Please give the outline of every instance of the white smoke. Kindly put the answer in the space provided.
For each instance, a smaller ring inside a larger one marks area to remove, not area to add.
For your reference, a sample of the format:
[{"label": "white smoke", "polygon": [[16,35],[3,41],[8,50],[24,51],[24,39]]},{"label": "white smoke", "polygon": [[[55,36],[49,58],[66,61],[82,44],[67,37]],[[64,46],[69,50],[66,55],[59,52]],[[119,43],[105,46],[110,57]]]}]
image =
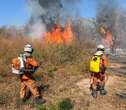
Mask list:
[{"label": "white smoke", "polygon": [[29,30],[28,35],[32,37],[33,39],[36,38],[41,38],[46,31],[46,27],[42,20],[41,18],[40,20],[40,15],[42,15],[46,13],[46,10],[42,7],[40,6],[37,0],[36,1],[34,0],[35,1],[28,0],[28,9],[32,15],[33,16],[35,17],[33,17],[31,22],[33,23],[31,25],[30,21],[28,25]]},{"label": "white smoke", "polygon": [[29,34],[33,39],[36,38],[41,38],[44,34],[46,30],[45,26],[42,22],[42,21],[38,19],[37,23],[36,21],[33,25],[31,25],[30,29],[30,33]]},{"label": "white smoke", "polygon": [[31,12],[32,16],[37,17],[39,17],[39,15],[42,15],[46,13],[45,9],[42,7],[40,5],[38,1],[39,0],[28,0],[28,5],[27,5],[30,12]]},{"label": "white smoke", "polygon": [[113,45],[112,47],[113,49],[118,48],[125,48],[126,44],[125,39],[126,41],[126,30],[125,32],[126,28],[126,12],[125,10],[121,5],[119,1],[120,0],[107,0],[101,1],[103,0],[98,0],[97,3],[96,15],[96,19],[98,26],[106,26],[110,31],[111,33],[112,31],[113,39]]}]

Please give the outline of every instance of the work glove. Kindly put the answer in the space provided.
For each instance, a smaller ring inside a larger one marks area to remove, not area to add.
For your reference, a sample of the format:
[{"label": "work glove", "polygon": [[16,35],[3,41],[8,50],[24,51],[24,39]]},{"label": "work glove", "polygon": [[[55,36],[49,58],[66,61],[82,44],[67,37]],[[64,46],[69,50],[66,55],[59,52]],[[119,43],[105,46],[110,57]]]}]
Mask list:
[{"label": "work glove", "polygon": [[31,74],[32,74],[37,70],[34,68],[30,69],[25,69],[22,71],[27,72]]},{"label": "work glove", "polygon": [[21,69],[20,67],[20,72],[24,72],[25,70],[25,68],[23,66]]}]

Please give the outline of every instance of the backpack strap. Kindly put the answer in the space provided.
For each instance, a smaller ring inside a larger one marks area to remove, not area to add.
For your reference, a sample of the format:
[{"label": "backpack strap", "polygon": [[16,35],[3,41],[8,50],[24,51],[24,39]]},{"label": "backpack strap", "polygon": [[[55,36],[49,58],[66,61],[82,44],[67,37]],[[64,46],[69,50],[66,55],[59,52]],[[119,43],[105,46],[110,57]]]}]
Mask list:
[{"label": "backpack strap", "polygon": [[13,63],[12,66],[12,73],[13,73],[18,75],[19,73],[19,75],[24,73],[21,71],[20,72],[21,68],[24,68],[24,63],[22,58],[20,56],[19,58],[18,56],[17,61],[21,63],[19,63],[19,68],[17,68],[13,67]]},{"label": "backpack strap", "polygon": [[23,55],[19,55],[21,56],[17,57],[17,59],[20,63],[19,68],[17,69],[12,66],[12,73],[17,74],[23,74],[23,70],[22,72],[21,69],[25,68],[25,57]]},{"label": "backpack strap", "polygon": [[18,58],[20,62],[20,69],[23,68],[24,68],[24,61],[22,57],[18,57]]}]

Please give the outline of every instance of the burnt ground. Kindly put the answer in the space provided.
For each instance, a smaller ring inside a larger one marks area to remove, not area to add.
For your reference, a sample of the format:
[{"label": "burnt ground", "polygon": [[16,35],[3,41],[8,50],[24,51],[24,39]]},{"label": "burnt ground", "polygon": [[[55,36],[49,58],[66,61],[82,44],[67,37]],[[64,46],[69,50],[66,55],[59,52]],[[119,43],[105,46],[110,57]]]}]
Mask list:
[{"label": "burnt ground", "polygon": [[[120,57],[122,58],[117,57],[117,58],[112,59],[110,67],[107,72],[108,76],[108,78],[106,81],[106,85],[107,95],[103,96],[98,95],[97,99],[92,98],[90,94],[89,85],[90,83],[89,78],[87,73],[85,73],[81,75],[76,75],[66,74],[64,69],[60,69],[55,73],[54,77],[49,78],[45,80],[39,80],[37,85],[41,85],[41,88],[44,99],[46,99],[46,103],[43,105],[53,105],[63,98],[70,98],[73,104],[74,105],[73,110],[126,110],[126,76],[125,72],[126,68],[126,63],[125,61],[126,57]],[[4,78],[0,78],[0,89],[1,87],[0,94],[0,110],[38,110],[30,104],[20,104],[18,97],[19,85],[18,78],[8,76]]]}]

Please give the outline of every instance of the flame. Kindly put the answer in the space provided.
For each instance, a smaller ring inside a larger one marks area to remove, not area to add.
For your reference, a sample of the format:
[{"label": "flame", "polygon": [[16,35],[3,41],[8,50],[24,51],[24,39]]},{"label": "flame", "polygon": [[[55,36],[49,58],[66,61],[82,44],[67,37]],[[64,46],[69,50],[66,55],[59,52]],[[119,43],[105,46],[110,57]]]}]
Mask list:
[{"label": "flame", "polygon": [[63,34],[64,42],[67,44],[72,43],[73,39],[73,33],[71,28],[71,24],[69,23],[68,22],[65,26],[64,33]]},{"label": "flame", "polygon": [[52,34],[51,35],[52,38],[50,42],[53,42],[59,44],[63,43],[63,39],[62,35],[61,28],[60,26],[56,26],[53,30]]},{"label": "flame", "polygon": [[105,27],[101,27],[100,30],[101,33],[103,34],[102,43],[108,47],[112,47],[113,46],[113,42],[112,38],[113,38],[112,32],[107,28]]},{"label": "flame", "polygon": [[51,32],[46,32],[44,35],[43,42],[47,44],[71,44],[73,40],[73,34],[70,23],[66,23],[66,24],[63,31],[62,30],[60,25],[56,25],[55,28],[54,26]]}]

